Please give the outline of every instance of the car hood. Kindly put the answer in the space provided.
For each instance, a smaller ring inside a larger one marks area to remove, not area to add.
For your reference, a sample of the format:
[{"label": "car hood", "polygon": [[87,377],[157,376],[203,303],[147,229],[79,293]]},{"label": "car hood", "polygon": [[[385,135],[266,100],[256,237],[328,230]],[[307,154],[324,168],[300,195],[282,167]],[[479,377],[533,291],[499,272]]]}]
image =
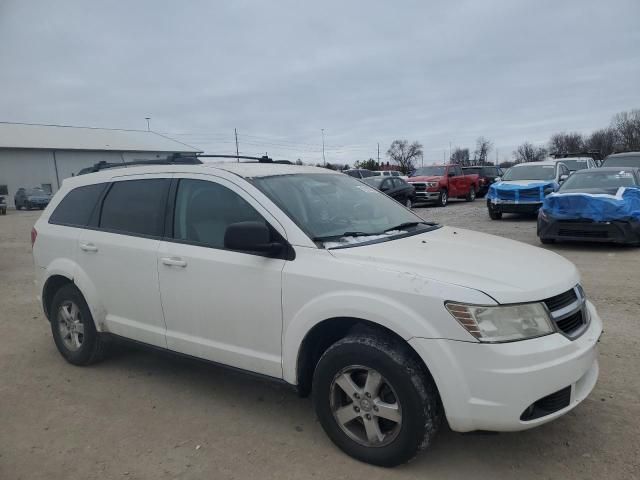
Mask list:
[{"label": "car hood", "polygon": [[440,176],[418,176],[416,177],[411,177],[406,181],[411,182],[421,182],[438,181],[442,178],[444,177]]},{"label": "car hood", "polygon": [[552,184],[554,183],[554,180],[520,180],[506,181],[504,180],[499,182],[495,183],[496,186],[503,185],[527,186],[531,185]]},{"label": "car hood", "polygon": [[499,303],[516,303],[542,300],[566,291],[579,283],[579,273],[573,264],[559,255],[544,249],[500,237],[458,228],[444,227],[429,232],[379,243],[328,250],[338,259],[356,264],[369,264],[385,270],[406,274],[418,275],[426,279],[462,286],[481,291],[493,298]]}]

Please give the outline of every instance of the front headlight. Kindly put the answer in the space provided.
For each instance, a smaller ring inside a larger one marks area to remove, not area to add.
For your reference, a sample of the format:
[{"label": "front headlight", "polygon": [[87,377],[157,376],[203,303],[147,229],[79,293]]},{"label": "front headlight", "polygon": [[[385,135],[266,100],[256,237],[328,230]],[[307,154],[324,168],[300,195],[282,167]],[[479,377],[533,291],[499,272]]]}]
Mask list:
[{"label": "front headlight", "polygon": [[453,303],[446,303],[446,307],[449,312],[464,328],[481,342],[502,342],[520,340],[537,337],[549,334],[555,331],[544,304],[538,303],[498,306],[482,306]]},{"label": "front headlight", "polygon": [[432,188],[437,186],[439,184],[436,182],[426,182],[427,187],[428,187]]}]

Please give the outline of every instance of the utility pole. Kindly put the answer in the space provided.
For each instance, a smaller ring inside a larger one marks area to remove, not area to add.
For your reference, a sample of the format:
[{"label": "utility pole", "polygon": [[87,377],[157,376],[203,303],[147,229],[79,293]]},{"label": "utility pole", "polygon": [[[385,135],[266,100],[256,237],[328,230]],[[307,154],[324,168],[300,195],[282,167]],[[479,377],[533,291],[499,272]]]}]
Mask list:
[{"label": "utility pole", "polygon": [[449,142],[449,161],[448,163],[452,162],[451,161],[451,142]]},{"label": "utility pole", "polygon": [[424,156],[422,152],[421,155],[421,167],[424,167]]},{"label": "utility pole", "polygon": [[377,144],[377,160],[379,166],[380,164],[380,152],[379,141]]},{"label": "utility pole", "polygon": [[324,130],[324,129],[325,128],[321,129],[322,135],[322,148],[323,162],[323,166],[327,167],[326,166],[325,149]]},{"label": "utility pole", "polygon": [[239,162],[239,150],[238,141],[237,130],[238,129],[234,128],[235,142],[236,148],[237,162]]},{"label": "utility pole", "polygon": [[147,131],[150,131],[150,117],[145,117],[145,119],[147,123]]},{"label": "utility pole", "polygon": [[499,162],[499,151],[497,147],[496,149],[496,159],[495,163],[496,167],[498,166]]}]

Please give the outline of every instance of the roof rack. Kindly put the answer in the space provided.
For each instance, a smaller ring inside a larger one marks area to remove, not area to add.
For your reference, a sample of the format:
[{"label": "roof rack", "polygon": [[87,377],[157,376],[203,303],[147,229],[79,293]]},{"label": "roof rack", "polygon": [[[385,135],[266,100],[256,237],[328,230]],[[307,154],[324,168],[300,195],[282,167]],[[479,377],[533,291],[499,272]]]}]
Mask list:
[{"label": "roof rack", "polygon": [[105,169],[149,165],[189,165],[202,164],[201,158],[224,158],[240,160],[247,160],[259,163],[292,164],[292,162],[285,160],[274,160],[267,156],[257,157],[249,156],[227,155],[191,154],[175,153],[165,159],[143,160],[136,160],[128,162],[112,162],[100,161],[92,166],[81,169],[76,175],[80,175],[97,172]]},{"label": "roof rack", "polygon": [[199,164],[203,163],[194,156],[184,157],[177,157],[171,156],[166,159],[142,160],[136,160],[128,162],[113,162],[100,161],[92,166],[81,169],[76,175],[80,175],[97,172],[107,169],[146,165],[163,165],[186,164]]},{"label": "roof rack", "polygon": [[563,158],[582,157],[590,157],[596,160],[601,159],[601,151],[596,149],[592,149],[583,151],[575,152],[566,152],[568,153],[553,152],[549,154],[555,159]]}]

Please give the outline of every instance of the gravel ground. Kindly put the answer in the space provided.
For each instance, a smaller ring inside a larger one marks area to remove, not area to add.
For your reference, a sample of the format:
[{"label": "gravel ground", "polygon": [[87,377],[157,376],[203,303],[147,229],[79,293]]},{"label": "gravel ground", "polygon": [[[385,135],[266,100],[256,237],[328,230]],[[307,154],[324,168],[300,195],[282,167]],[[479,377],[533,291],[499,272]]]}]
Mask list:
[{"label": "gravel ground", "polygon": [[[0,218],[0,446],[0,479],[91,479],[95,478],[166,479],[231,479],[382,478],[477,479],[513,478],[524,479],[640,479],[640,334],[637,327],[640,302],[640,249],[603,246],[564,245],[551,248],[577,264],[582,273],[585,288],[606,323],[601,345],[601,377],[593,393],[578,408],[555,422],[527,432],[495,435],[457,434],[444,427],[432,448],[407,465],[391,470],[364,465],[342,454],[327,439],[316,420],[309,399],[300,399],[285,387],[208,365],[134,347],[119,347],[107,361],[87,369],[70,366],[58,354],[33,291],[29,232],[39,213],[10,211]],[[472,203],[452,202],[445,208],[416,208],[421,216],[449,225],[487,232],[537,245],[534,220],[512,217],[495,223],[489,220],[482,199]]]}]

